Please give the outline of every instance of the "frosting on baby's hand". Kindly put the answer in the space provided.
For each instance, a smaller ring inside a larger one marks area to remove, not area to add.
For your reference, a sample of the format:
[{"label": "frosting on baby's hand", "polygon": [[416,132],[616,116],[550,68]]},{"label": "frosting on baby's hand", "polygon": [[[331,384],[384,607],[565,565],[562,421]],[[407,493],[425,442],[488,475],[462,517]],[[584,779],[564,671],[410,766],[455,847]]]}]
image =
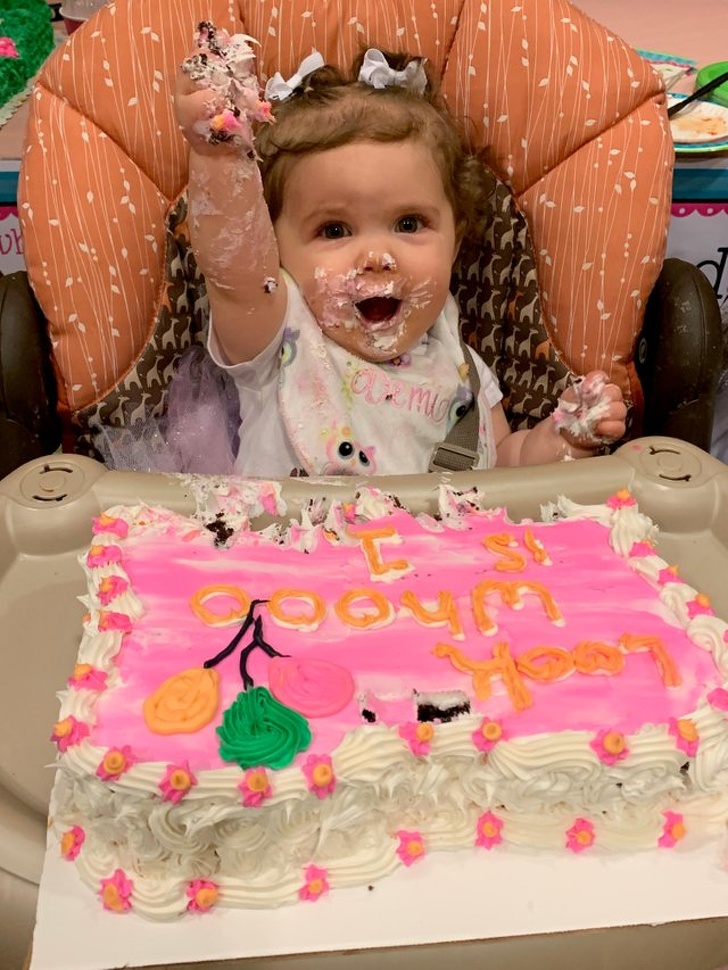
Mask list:
[{"label": "frosting on baby's hand", "polygon": [[577,439],[601,440],[596,433],[596,428],[599,422],[610,413],[611,398],[606,394],[607,376],[600,372],[595,372],[585,377],[576,379],[570,387],[576,400],[568,400],[562,395],[552,416],[557,429]]},{"label": "frosting on baby's hand", "polygon": [[199,88],[209,90],[219,97],[215,109],[208,118],[199,120],[196,129],[211,144],[236,140],[252,146],[252,122],[273,122],[269,103],[260,97],[260,87],[253,69],[255,54],[249,42],[257,43],[252,37],[242,34],[229,35],[227,31],[218,29],[209,21],[199,23],[197,42],[199,52],[184,60],[182,70]]}]

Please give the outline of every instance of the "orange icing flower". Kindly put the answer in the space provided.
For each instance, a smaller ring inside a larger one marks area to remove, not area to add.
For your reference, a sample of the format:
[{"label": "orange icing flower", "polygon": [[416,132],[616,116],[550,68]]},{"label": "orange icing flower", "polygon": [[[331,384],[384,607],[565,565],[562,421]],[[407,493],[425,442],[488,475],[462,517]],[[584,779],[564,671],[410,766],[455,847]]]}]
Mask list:
[{"label": "orange icing flower", "polygon": [[426,755],[430,753],[431,743],[435,734],[434,726],[428,722],[418,722],[416,723],[408,723],[400,726],[398,730],[400,737],[407,742],[414,755],[421,756]]},{"label": "orange icing flower", "polygon": [[332,794],[336,786],[336,778],[334,773],[330,756],[326,755],[318,756],[312,753],[302,766],[302,770],[307,780],[308,789],[320,799],[324,799],[327,795]]},{"label": "orange icing flower", "polygon": [[99,544],[90,546],[86,558],[86,562],[89,568],[98,568],[109,565],[121,563],[122,557],[122,552],[119,546],[112,544],[108,545]]},{"label": "orange icing flower", "polygon": [[272,793],[272,787],[269,780],[268,775],[264,767],[248,769],[238,787],[241,792],[244,806],[256,808],[260,806],[265,799],[270,797]]},{"label": "orange icing flower", "polygon": [[107,685],[107,674],[95,668],[90,664],[86,663],[78,663],[74,668],[72,675],[67,680],[68,686],[77,689],[86,689],[100,691],[105,690]]},{"label": "orange icing flower", "polygon": [[219,675],[215,669],[207,669],[203,667],[194,667],[169,677],[144,701],[142,707],[144,719],[150,731],[163,735],[197,732],[215,717],[219,704]]},{"label": "orange icing flower", "polygon": [[99,611],[98,628],[100,632],[116,632],[127,633],[131,632],[132,626],[132,620],[128,615],[123,613],[105,610]]},{"label": "orange icing flower", "polygon": [[68,861],[73,861],[78,855],[85,840],[85,831],[79,826],[75,826],[63,833],[60,843],[60,849],[62,857]]},{"label": "orange icing flower", "polygon": [[595,834],[593,824],[585,818],[577,818],[573,826],[566,833],[567,841],[565,846],[575,853],[579,853],[592,846],[595,841]]},{"label": "orange icing flower", "polygon": [[73,715],[69,715],[55,724],[50,740],[56,743],[57,747],[60,752],[65,752],[68,748],[81,742],[89,733],[89,726],[83,722],[78,721]]},{"label": "orange icing flower", "polygon": [[305,870],[304,875],[305,882],[299,891],[299,896],[300,900],[315,901],[317,900],[330,889],[327,877],[327,871],[312,865]]},{"label": "orange icing flower", "polygon": [[712,607],[709,597],[699,592],[694,599],[686,604],[687,612],[690,619],[700,615],[716,615]]},{"label": "orange icing flower", "polygon": [[104,512],[100,515],[92,520],[92,531],[94,534],[105,533],[110,533],[115,535],[120,538],[125,538],[128,534],[128,524],[121,518],[111,516]]},{"label": "orange icing flower", "polygon": [[115,748],[109,749],[97,768],[96,775],[104,781],[109,781],[116,780],[134,764],[134,758],[130,746],[126,745],[121,748]]},{"label": "orange icing flower", "polygon": [[425,849],[423,839],[421,833],[417,831],[400,830],[396,834],[399,840],[399,844],[397,850],[397,854],[404,865],[408,867],[425,856]]},{"label": "orange icing flower", "polygon": [[168,764],[166,772],[159,784],[163,794],[163,800],[172,802],[176,805],[197,783],[197,779],[192,773],[186,761],[180,765]]},{"label": "orange icing flower", "polygon": [[604,763],[611,766],[627,757],[629,753],[629,749],[624,735],[620,732],[612,730],[601,730],[590,743],[590,747]]},{"label": "orange icing flower", "polygon": [[115,912],[123,912],[132,908],[131,897],[133,886],[133,882],[127,878],[123,870],[117,868],[111,877],[100,881],[99,895],[105,909]]},{"label": "orange icing flower", "polygon": [[676,739],[676,746],[690,757],[695,756],[699,746],[699,735],[695,724],[690,718],[682,718],[680,719],[670,718],[668,722],[668,731]]},{"label": "orange icing flower", "polygon": [[487,753],[503,738],[504,734],[501,724],[497,721],[484,718],[479,726],[472,735],[472,739],[475,746],[479,750]]},{"label": "orange icing flower", "polygon": [[487,811],[479,817],[476,828],[477,834],[475,845],[490,849],[503,841],[501,833],[503,826],[503,820],[491,812]]},{"label": "orange icing flower", "polygon": [[122,577],[117,575],[110,575],[103,578],[99,584],[97,590],[98,599],[102,606],[108,606],[111,601],[126,592],[129,587],[128,581]]},{"label": "orange icing flower", "polygon": [[685,837],[687,831],[682,814],[667,811],[662,814],[665,820],[662,834],[658,840],[658,845],[662,847],[670,848],[674,847],[677,843]]},{"label": "orange icing flower", "polygon": [[621,509],[627,507],[634,506],[636,503],[635,499],[632,497],[628,489],[621,489],[614,495],[607,499],[606,505],[612,510]]},{"label": "orange icing flower", "polygon": [[187,911],[203,913],[209,911],[217,904],[220,894],[219,887],[214,883],[208,880],[196,879],[189,883],[186,890],[186,894],[190,900],[187,906]]}]

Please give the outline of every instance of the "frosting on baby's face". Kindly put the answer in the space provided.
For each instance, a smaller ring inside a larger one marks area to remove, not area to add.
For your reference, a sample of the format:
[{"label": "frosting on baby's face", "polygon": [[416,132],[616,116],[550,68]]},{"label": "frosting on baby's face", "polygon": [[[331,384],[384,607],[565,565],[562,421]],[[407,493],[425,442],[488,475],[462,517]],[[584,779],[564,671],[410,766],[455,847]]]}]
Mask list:
[{"label": "frosting on baby's face", "polygon": [[388,361],[410,350],[432,326],[445,304],[457,242],[454,217],[433,155],[423,143],[413,140],[394,143],[357,142],[305,156],[291,169],[285,189],[282,211],[275,225],[281,264],[295,280],[324,333],[345,349],[369,361]]}]

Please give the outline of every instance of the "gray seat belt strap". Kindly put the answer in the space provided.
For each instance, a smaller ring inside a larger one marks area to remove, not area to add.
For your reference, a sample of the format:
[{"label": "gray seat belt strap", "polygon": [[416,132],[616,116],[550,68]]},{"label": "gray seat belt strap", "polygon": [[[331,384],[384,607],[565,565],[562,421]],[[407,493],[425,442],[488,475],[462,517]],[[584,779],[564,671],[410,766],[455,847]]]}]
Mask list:
[{"label": "gray seat belt strap", "polygon": [[458,420],[444,440],[434,447],[430,461],[429,471],[462,471],[472,469],[476,462],[479,433],[479,416],[478,399],[480,388],[480,380],[471,349],[460,339],[465,361],[469,366],[469,379],[473,397],[471,405],[466,413]]}]

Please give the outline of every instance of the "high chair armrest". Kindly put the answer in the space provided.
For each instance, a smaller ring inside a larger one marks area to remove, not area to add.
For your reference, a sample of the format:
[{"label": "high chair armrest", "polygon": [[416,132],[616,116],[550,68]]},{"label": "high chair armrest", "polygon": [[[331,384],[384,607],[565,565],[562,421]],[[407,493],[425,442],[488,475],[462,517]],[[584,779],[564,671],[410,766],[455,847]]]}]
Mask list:
[{"label": "high chair armrest", "polygon": [[706,276],[693,264],[677,258],[667,258],[647,304],[644,325],[637,344],[635,362],[645,398],[645,412],[642,433],[646,435],[665,435],[683,440],[709,451],[717,387],[723,364],[723,335],[718,300]]},{"label": "high chair armrest", "polygon": [[57,450],[61,440],[61,424],[56,408],[57,394],[51,359],[50,342],[44,317],[31,289],[25,271],[0,277],[0,478],[5,476],[25,462]]}]

